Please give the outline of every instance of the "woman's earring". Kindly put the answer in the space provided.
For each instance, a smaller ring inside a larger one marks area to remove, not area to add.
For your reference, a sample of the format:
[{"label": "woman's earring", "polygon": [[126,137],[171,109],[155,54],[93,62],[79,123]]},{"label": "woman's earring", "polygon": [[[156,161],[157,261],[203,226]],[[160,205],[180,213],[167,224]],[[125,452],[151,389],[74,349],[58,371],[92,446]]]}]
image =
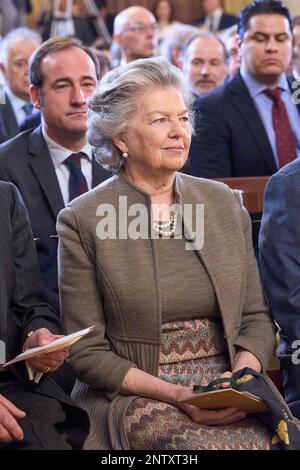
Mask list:
[{"label": "woman's earring", "polygon": [[122,155],[124,159],[128,158],[128,153],[127,152],[123,152]]}]

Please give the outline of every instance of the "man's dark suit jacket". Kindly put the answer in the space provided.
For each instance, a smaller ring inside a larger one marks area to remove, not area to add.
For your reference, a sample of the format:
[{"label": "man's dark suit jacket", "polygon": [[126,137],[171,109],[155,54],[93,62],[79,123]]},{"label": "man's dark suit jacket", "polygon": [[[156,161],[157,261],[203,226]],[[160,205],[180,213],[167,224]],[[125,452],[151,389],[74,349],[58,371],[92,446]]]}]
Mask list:
[{"label": "man's dark suit jacket", "polygon": [[5,104],[0,105],[0,113],[3,121],[5,134],[5,140],[8,140],[16,136],[19,132],[19,126],[13,109],[9,98],[5,93]]},{"label": "man's dark suit jacket", "polygon": [[[238,19],[236,16],[223,13],[219,24],[218,30],[221,31],[234,25],[237,24],[238,20]],[[199,26],[203,25],[205,21],[206,17],[204,16],[202,17],[201,17],[197,20],[193,22],[194,25]]]},{"label": "man's dark suit jacket", "polygon": [[[27,131],[0,146],[0,180],[9,181],[13,183],[18,187],[27,208],[36,245],[39,263],[48,295],[48,302],[59,312],[59,305],[57,275],[57,248],[56,221],[58,213],[65,207],[55,170],[40,126],[33,131]],[[92,187],[96,186],[108,178],[111,174],[106,171],[93,159],[92,168]]]},{"label": "man's dark suit jacket", "polygon": [[0,144],[1,144],[6,141],[6,133],[4,125],[3,118],[1,114],[1,111],[0,114]]},{"label": "man's dark suit jacket", "polygon": [[[46,302],[46,295],[43,288],[41,276],[38,266],[32,234],[26,209],[19,193],[14,185],[4,182],[0,182],[0,330],[0,340],[6,344],[6,360],[12,359],[15,355],[20,353],[28,332],[42,327],[47,328],[54,334],[61,334],[62,330],[57,314]],[[12,373],[11,378],[20,382],[28,389],[35,393],[56,399],[61,402],[69,420],[70,427],[75,433],[73,437],[79,448],[82,444],[82,438],[86,438],[89,425],[87,417],[74,403],[48,376],[43,378],[40,384],[31,384],[28,380],[24,363],[20,363],[9,368]],[[49,413],[51,413],[51,401],[49,401]],[[2,376],[0,371],[0,382]]]},{"label": "man's dark suit jacket", "polygon": [[[280,327],[280,334],[281,340],[277,355],[281,358],[281,369],[283,373],[285,397],[298,418],[300,418],[300,381],[299,344],[293,345],[294,341],[300,341],[300,296],[299,283],[300,271],[299,258],[300,236],[300,158],[283,167],[283,168],[270,178],[265,193],[264,211],[259,241],[261,274],[265,290],[269,300],[271,312]],[[292,358],[294,352],[297,363],[293,363]]]},{"label": "man's dark suit jacket", "polygon": [[37,127],[41,124],[41,115],[40,111],[36,109],[28,116],[24,119],[20,126],[20,132],[27,131],[25,130],[33,129]]},{"label": "man's dark suit jacket", "polygon": [[[192,175],[199,177],[214,178],[253,176],[270,176],[278,170],[272,148],[260,116],[241,76],[237,74],[232,80],[204,97],[197,99],[195,103],[195,130],[197,135],[193,136],[189,157]],[[300,113],[300,106],[297,106]]]}]

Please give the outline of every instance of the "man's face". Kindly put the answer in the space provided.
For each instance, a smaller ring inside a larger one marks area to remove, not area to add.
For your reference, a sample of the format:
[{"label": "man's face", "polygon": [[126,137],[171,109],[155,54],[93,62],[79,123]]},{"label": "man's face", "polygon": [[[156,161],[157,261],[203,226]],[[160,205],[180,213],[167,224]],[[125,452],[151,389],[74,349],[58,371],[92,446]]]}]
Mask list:
[{"label": "man's face", "polygon": [[207,93],[219,86],[223,83],[227,74],[227,66],[225,61],[224,50],[221,44],[217,39],[211,38],[196,38],[190,45],[186,54],[186,60],[184,61],[182,69],[187,79],[192,92],[197,95]]},{"label": "man's face", "polygon": [[288,20],[283,16],[275,14],[268,14],[254,16],[250,19],[248,28],[241,43],[241,48],[242,66],[258,81],[264,83],[276,83],[281,74],[285,72],[291,60],[292,46],[292,35],[290,29]]},{"label": "man's face", "polygon": [[231,78],[233,76],[239,71],[241,63],[240,50],[239,52],[238,40],[236,35],[232,36],[231,36],[225,41],[225,46],[227,53],[228,58],[227,62],[228,68],[228,74]]},{"label": "man's face", "polygon": [[129,62],[141,58],[148,58],[152,57],[156,54],[158,42],[157,28],[155,18],[150,12],[144,11],[139,11],[141,12],[131,14],[124,25],[122,33],[118,37],[118,43],[124,54],[128,63]]},{"label": "man's face", "polygon": [[68,136],[73,135],[76,139],[84,136],[87,129],[87,98],[91,96],[96,86],[97,82],[95,67],[91,58],[82,50],[73,46],[72,48],[53,53],[46,56],[42,61],[41,68],[44,79],[42,88],[39,92],[33,85],[30,89],[32,100],[34,104],[42,113],[48,135],[54,139],[61,141],[64,135]]},{"label": "man's face", "polygon": [[296,26],[295,26],[293,30],[293,60],[294,66],[299,72],[300,70],[300,25]]},{"label": "man's face", "polygon": [[221,6],[221,0],[203,0],[202,5],[203,10],[205,14],[209,14],[212,13]]},{"label": "man's face", "polygon": [[13,43],[12,43],[8,51],[7,60],[7,66],[3,65],[2,70],[7,84],[11,90],[16,96],[25,101],[29,101],[30,97],[28,91],[29,86],[28,73],[28,65],[30,57],[39,45],[34,40],[19,40]]}]

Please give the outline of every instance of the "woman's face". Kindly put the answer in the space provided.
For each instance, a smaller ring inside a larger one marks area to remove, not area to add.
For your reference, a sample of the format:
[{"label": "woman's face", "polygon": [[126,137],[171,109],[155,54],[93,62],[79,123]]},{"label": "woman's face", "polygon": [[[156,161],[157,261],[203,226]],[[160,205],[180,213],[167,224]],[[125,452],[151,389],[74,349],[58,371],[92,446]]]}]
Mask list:
[{"label": "woman's face", "polygon": [[179,170],[185,163],[187,159],[191,140],[191,125],[189,119],[188,112],[181,93],[175,88],[168,88],[164,89],[153,89],[148,91],[137,100],[138,105],[136,113],[128,123],[127,129],[119,139],[115,139],[115,144],[123,151],[127,151],[128,157],[125,163],[125,167],[145,176],[160,173],[161,175]]},{"label": "woman's face", "polygon": [[159,21],[163,20],[165,21],[169,21],[171,16],[171,8],[168,0],[161,0],[157,5],[156,12],[157,20]]}]

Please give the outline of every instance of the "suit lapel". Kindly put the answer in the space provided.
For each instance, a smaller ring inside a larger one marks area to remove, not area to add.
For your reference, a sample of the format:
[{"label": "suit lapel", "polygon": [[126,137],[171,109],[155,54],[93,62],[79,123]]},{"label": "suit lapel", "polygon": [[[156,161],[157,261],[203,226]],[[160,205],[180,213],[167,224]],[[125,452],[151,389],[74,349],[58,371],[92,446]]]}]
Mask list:
[{"label": "suit lapel", "polygon": [[10,101],[8,96],[6,94],[5,97],[6,101],[4,105],[2,105],[1,110],[4,124],[7,136],[9,138],[13,137],[19,133],[19,127]]},{"label": "suit lapel", "polygon": [[219,27],[218,29],[221,30],[226,29],[226,16],[223,14],[225,13],[223,13],[220,20]]},{"label": "suit lapel", "polygon": [[41,126],[39,126],[30,136],[28,152],[31,157],[29,164],[31,167],[36,177],[49,204],[54,217],[56,219],[60,210],[64,208],[64,203],[52,160],[51,159],[46,142],[43,137]]},{"label": "suit lapel", "polygon": [[242,118],[247,125],[252,135],[254,140],[259,148],[262,156],[266,162],[272,174],[276,172],[277,168],[271,145],[261,119],[253,101],[239,73],[228,83],[229,90],[231,94],[231,100],[236,109],[238,110]]}]

